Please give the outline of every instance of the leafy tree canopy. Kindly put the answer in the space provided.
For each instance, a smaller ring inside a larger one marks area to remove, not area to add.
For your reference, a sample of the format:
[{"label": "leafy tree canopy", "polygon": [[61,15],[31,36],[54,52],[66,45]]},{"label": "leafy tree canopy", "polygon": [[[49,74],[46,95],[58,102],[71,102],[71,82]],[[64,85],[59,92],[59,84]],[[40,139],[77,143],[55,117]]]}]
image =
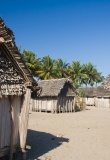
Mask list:
[{"label": "leafy tree canopy", "polygon": [[78,87],[84,85],[88,85],[93,86],[94,84],[98,85],[97,84],[102,82],[104,81],[104,77],[101,75],[102,73],[97,71],[96,66],[95,66],[90,62],[89,62],[86,64],[81,64],[80,61],[72,61],[72,63],[70,64],[65,62],[60,58],[59,58],[56,60],[52,59],[49,55],[43,57],[41,60],[39,57],[38,59],[36,54],[28,50],[24,50],[22,54],[24,58],[26,64],[31,73],[34,77],[38,77],[40,79],[44,80],[48,79],[63,78],[70,78],[72,79],[75,86]]}]

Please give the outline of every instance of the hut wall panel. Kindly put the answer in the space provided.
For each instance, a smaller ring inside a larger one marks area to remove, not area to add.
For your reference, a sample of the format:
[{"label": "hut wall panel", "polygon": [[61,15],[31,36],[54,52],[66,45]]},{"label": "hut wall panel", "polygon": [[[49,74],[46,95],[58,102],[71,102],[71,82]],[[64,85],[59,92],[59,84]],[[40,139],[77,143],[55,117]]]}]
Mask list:
[{"label": "hut wall panel", "polygon": [[89,98],[85,98],[86,105],[90,106],[94,106],[95,104],[95,102],[94,97],[87,97]]},{"label": "hut wall panel", "polygon": [[10,102],[8,98],[4,96],[3,96],[1,100],[0,98],[0,148],[3,148],[10,145],[10,126],[11,128],[10,123],[10,117],[11,119],[10,114]]},{"label": "hut wall panel", "polygon": [[[45,98],[42,99],[42,105],[41,103],[42,107],[41,106],[42,110],[43,111],[47,111],[48,110],[47,105],[48,100]],[[51,105],[51,104],[50,103],[50,105]]]},{"label": "hut wall panel", "polygon": [[47,102],[46,106],[47,104],[47,110],[50,111],[51,111],[52,105],[52,99],[51,98],[47,98],[47,100],[42,102],[44,102],[44,105],[46,101]]},{"label": "hut wall panel", "polygon": [[21,96],[14,96],[13,98],[12,105],[14,109],[14,138],[13,142],[14,146],[18,146],[19,142],[19,120],[21,105]]},{"label": "hut wall panel", "polygon": [[24,149],[25,149],[25,145],[26,141],[27,133],[28,122],[29,110],[30,99],[31,93],[29,89],[27,89],[25,96],[24,94],[24,99],[21,109],[20,118],[20,122],[18,123],[20,123],[19,127],[20,139],[20,147]]},{"label": "hut wall panel", "polygon": [[37,111],[37,103],[36,99],[34,99],[35,111]]},{"label": "hut wall panel", "polygon": [[62,98],[58,97],[58,106],[57,107],[59,108],[59,112],[61,112],[61,99]]},{"label": "hut wall panel", "polygon": [[75,111],[75,98],[72,97],[72,106],[74,113]]},{"label": "hut wall panel", "polygon": [[110,108],[110,98],[99,97],[97,98],[96,98],[95,102],[95,106],[98,107]]},{"label": "hut wall panel", "polygon": [[37,110],[37,104],[36,106],[37,102],[35,98],[33,101],[33,108],[36,113]]},{"label": "hut wall panel", "polygon": [[40,112],[40,99],[37,99],[38,103],[38,109]]},{"label": "hut wall panel", "polygon": [[110,108],[110,99],[108,98],[103,98],[103,107],[108,108]]},{"label": "hut wall panel", "polygon": [[35,103],[35,99],[31,99],[30,102],[30,111],[36,111],[37,109],[37,107]]},{"label": "hut wall panel", "polygon": [[57,98],[53,98],[51,104],[51,108],[50,109],[53,114],[56,108],[58,109],[57,106]]},{"label": "hut wall panel", "polygon": [[[18,147],[25,148],[25,146],[27,131],[28,116],[29,108],[29,104],[30,90],[27,90],[26,96],[25,94],[24,97],[24,103],[21,96],[13,96],[11,102],[13,103],[11,104],[10,102],[9,97],[7,97],[3,96],[0,100],[0,149],[2,149],[10,146],[11,128],[11,106],[12,105],[14,113],[14,128],[13,143],[14,147]],[[0,153],[0,157],[3,156],[3,153]],[[23,105],[22,103],[23,101]]]},{"label": "hut wall panel", "polygon": [[39,100],[37,98],[36,103],[36,111],[39,111]]},{"label": "hut wall panel", "polygon": [[70,97],[69,96],[70,102],[70,112],[74,111],[73,110],[73,106],[72,99],[74,98]]},{"label": "hut wall panel", "polygon": [[65,109],[67,113],[68,111],[68,98],[66,96],[66,103],[65,101],[66,105],[65,103]]},{"label": "hut wall panel", "polygon": [[32,111],[36,111],[36,108],[35,99],[31,99],[30,104],[30,110]]},{"label": "hut wall panel", "polygon": [[39,97],[36,99],[31,99],[31,101],[30,106],[31,104],[30,110],[33,111],[51,111],[52,113],[57,112],[55,113],[60,112],[72,112],[74,109],[74,97]]},{"label": "hut wall panel", "polygon": [[102,102],[102,98],[96,98],[96,107],[102,107],[103,106]]},{"label": "hut wall panel", "polygon": [[66,104],[66,97],[62,97],[62,112],[65,112]]},{"label": "hut wall panel", "polygon": [[53,105],[53,113],[54,113],[56,109],[56,107],[59,112],[58,104],[59,106],[58,102],[58,98],[54,98]]},{"label": "hut wall panel", "polygon": [[105,106],[106,108],[110,108],[110,98],[104,98],[105,102],[106,100]]}]

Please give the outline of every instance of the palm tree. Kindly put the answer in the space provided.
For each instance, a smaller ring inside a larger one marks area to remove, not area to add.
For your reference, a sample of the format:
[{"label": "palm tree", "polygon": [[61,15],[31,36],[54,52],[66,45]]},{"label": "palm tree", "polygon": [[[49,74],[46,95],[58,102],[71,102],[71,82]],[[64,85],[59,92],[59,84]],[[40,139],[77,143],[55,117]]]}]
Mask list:
[{"label": "palm tree", "polygon": [[87,74],[85,72],[85,65],[81,65],[79,61],[72,61],[71,67],[70,65],[68,68],[69,77],[73,80],[73,83],[78,86],[80,86],[82,84],[82,80],[85,78],[87,78]]},{"label": "palm tree", "polygon": [[96,83],[96,84],[102,82],[104,78],[105,77],[101,76],[101,73],[97,71],[96,67],[90,62],[88,62],[85,66],[85,71],[88,76],[88,78],[84,80],[84,81],[87,86],[88,83],[91,87],[92,86]]},{"label": "palm tree", "polygon": [[67,68],[69,64],[65,62],[63,62],[63,60],[59,58],[59,60],[58,58],[55,62],[55,66],[57,75],[57,78],[64,78],[68,77],[68,75]]},{"label": "palm tree", "polygon": [[32,52],[28,50],[24,50],[22,54],[24,59],[27,66],[30,71],[31,74],[36,77],[37,76],[36,71],[37,70],[40,68],[40,59],[37,59],[35,54]]},{"label": "palm tree", "polygon": [[97,87],[98,82],[99,83],[103,83],[105,79],[103,75],[102,77],[101,74],[103,73],[97,72],[97,76],[95,82]]},{"label": "palm tree", "polygon": [[40,79],[44,79],[45,80],[50,79],[54,79],[56,76],[56,72],[54,64],[55,60],[52,60],[49,55],[48,56],[44,56],[42,60],[41,61],[41,65],[39,69],[39,70],[36,71],[36,73]]}]

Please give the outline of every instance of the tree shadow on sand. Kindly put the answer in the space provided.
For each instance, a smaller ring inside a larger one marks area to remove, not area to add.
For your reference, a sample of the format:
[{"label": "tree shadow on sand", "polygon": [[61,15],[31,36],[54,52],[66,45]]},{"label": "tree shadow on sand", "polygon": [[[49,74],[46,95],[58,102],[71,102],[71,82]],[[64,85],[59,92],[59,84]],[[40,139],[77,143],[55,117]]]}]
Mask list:
[{"label": "tree shadow on sand", "polygon": [[60,146],[60,144],[61,146],[63,142],[69,142],[69,139],[62,137],[58,137],[51,134],[50,133],[40,132],[32,130],[28,130],[27,137],[27,142],[26,144],[32,147],[30,148],[32,149],[28,150],[27,157],[26,159],[32,160],[36,159],[41,156],[54,149]]}]

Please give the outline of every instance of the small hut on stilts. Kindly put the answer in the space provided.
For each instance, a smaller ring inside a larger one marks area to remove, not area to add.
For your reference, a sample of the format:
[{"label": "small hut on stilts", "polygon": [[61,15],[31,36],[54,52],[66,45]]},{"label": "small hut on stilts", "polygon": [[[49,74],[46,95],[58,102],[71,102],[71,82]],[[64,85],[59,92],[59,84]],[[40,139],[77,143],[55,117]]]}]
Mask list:
[{"label": "small hut on stilts", "polygon": [[18,50],[14,41],[14,37],[13,33],[4,23],[4,22],[0,16],[0,157],[2,157],[6,155],[9,155],[9,159],[12,160],[13,158],[13,153],[17,152],[18,150],[25,151],[26,139],[27,133],[27,129],[29,110],[29,106],[31,94],[32,89],[33,90],[37,90],[37,84],[33,79],[30,73],[26,67],[22,57]]}]

